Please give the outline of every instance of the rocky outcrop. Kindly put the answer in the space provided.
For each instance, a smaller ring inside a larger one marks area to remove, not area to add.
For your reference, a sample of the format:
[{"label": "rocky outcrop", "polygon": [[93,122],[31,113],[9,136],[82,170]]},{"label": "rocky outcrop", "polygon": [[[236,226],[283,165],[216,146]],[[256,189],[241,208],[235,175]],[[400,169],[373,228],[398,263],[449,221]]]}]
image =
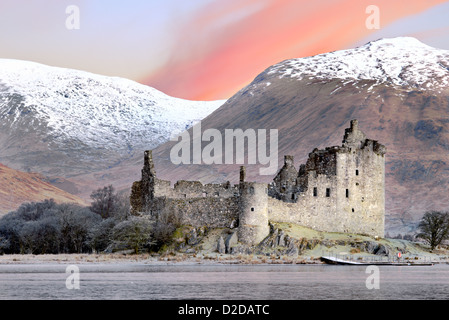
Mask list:
[{"label": "rocky outcrop", "polygon": [[220,236],[217,244],[217,249],[218,253],[222,254],[226,253],[226,249],[224,240],[222,236]]},{"label": "rocky outcrop", "polygon": [[300,238],[294,238],[283,230],[270,225],[270,235],[263,240],[258,246],[254,248],[253,253],[262,254],[270,252],[278,255],[295,256],[303,254],[308,250],[313,250],[319,245],[331,250],[334,248],[343,246],[360,253],[388,256],[394,252],[399,251],[406,253],[407,251],[405,247],[401,248],[393,248],[386,244],[376,241],[368,241],[348,238],[347,240],[334,240],[323,238],[308,238],[304,237]]},{"label": "rocky outcrop", "polygon": [[225,252],[227,253],[231,253],[233,247],[237,245],[238,241],[238,237],[237,232],[233,232],[226,238],[225,245]]}]

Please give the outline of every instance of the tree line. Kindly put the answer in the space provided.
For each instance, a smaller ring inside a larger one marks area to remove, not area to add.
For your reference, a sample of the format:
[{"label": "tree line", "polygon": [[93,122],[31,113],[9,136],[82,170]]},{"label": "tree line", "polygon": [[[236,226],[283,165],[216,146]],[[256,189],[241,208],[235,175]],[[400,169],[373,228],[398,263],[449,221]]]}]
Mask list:
[{"label": "tree line", "polygon": [[88,208],[74,204],[58,204],[52,199],[43,201],[22,204],[18,209],[7,214],[0,219],[0,254],[44,254],[77,253],[108,252],[131,249],[135,252],[157,250],[175,229],[176,225],[170,222],[154,222],[144,215],[130,215],[129,199],[126,195],[115,192],[114,187],[110,185],[93,191],[91,195],[92,202]]},{"label": "tree line", "polygon": [[[173,233],[180,224],[179,219],[172,215],[162,216],[156,221],[150,220],[148,215],[130,215],[129,197],[114,190],[113,185],[94,190],[91,194],[92,201],[90,207],[85,207],[73,204],[58,204],[53,200],[48,200],[22,204],[18,209],[7,214],[0,219],[0,254],[45,254],[110,252],[118,250],[131,250],[135,253],[146,251],[157,251],[161,246],[170,242]],[[423,216],[418,225],[418,232],[415,237],[427,241],[432,251],[445,240],[449,239],[449,212],[428,211]]]}]

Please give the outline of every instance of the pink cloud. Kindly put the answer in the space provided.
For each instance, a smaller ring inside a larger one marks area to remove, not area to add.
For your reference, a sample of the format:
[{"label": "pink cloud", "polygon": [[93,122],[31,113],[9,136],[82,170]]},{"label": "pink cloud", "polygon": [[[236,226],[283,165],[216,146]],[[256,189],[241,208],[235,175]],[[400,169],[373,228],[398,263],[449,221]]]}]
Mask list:
[{"label": "pink cloud", "polygon": [[[365,28],[365,22],[368,16],[365,12],[367,2],[349,0],[327,1],[269,0],[262,2],[258,0],[230,0],[214,2],[196,15],[183,30],[173,55],[163,67],[146,78],[144,82],[176,97],[198,100],[207,100],[228,98],[248,83],[259,73],[271,65],[286,59],[302,57],[346,48],[374,31]],[[379,0],[369,3],[379,6],[382,26],[401,18],[420,12],[445,1],[439,0],[430,0],[426,1],[416,0],[403,1],[399,0]]]}]

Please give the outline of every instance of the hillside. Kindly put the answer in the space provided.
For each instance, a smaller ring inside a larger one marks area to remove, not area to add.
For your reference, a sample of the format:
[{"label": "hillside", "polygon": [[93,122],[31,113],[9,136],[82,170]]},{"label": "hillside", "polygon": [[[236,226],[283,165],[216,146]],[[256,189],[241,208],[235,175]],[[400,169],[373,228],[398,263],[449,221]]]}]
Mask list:
[{"label": "hillside", "polygon": [[[430,209],[441,210],[449,209],[447,190],[449,182],[449,87],[449,52],[429,47],[412,38],[381,39],[358,48],[299,59],[287,60],[269,68],[257,76],[253,82],[238,92],[221,107],[202,121],[202,131],[211,128],[219,129],[224,137],[224,129],[279,129],[278,164],[282,166],[284,154],[295,156],[295,166],[305,162],[309,153],[315,148],[323,148],[340,144],[351,119],[358,119],[360,128],[368,137],[386,145],[386,231],[393,234],[412,232],[417,222],[425,211]],[[229,180],[234,183],[238,182],[239,165],[175,165],[170,162],[170,151],[175,143],[169,142],[157,148],[153,153],[157,173],[160,178],[175,181],[181,179],[216,182]],[[259,175],[260,165],[247,165],[247,180],[270,182],[273,177]]]},{"label": "hillside", "polygon": [[72,176],[114,167],[146,149],[154,147],[169,140],[172,134],[179,133],[217,109],[224,101],[199,102],[173,98],[153,88],[123,78],[102,76],[82,71],[48,66],[26,61],[0,59],[0,162],[16,169],[37,172],[50,176]]},{"label": "hillside", "polygon": [[0,216],[16,209],[24,202],[39,202],[48,199],[53,199],[58,203],[74,203],[82,205],[88,205],[82,199],[60,189],[45,181],[42,175],[34,173],[26,173],[12,169],[0,164]]},{"label": "hillside", "polygon": [[123,78],[103,76],[77,70],[53,67],[27,61],[0,59],[0,162],[17,170],[38,172],[46,176],[50,182],[67,191],[88,199],[92,190],[112,183],[118,188],[128,188],[129,181],[121,182],[123,176],[128,177],[127,173],[123,174],[122,170],[133,165],[145,149],[151,149],[169,140],[171,136],[188,128],[218,108],[225,101],[190,101],[171,97],[153,88]]}]

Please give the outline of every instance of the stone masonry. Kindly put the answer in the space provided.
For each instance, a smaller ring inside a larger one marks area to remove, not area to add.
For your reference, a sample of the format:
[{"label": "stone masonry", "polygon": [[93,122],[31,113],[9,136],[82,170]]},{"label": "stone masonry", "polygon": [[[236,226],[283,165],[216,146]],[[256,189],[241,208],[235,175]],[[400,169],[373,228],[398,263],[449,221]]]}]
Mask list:
[{"label": "stone masonry", "polygon": [[296,170],[292,156],[285,156],[284,165],[270,184],[245,181],[245,168],[241,167],[239,184],[233,186],[228,182],[220,184],[203,184],[198,181],[179,180],[172,188],[170,181],[159,180],[156,176],[151,150],[145,152],[141,180],[133,183],[131,195],[131,204],[133,212],[143,212],[151,215],[155,219],[163,220],[168,218],[175,219],[180,223],[197,227],[204,226],[219,228],[227,227],[236,228],[239,242],[249,245],[259,244],[269,233],[269,222],[291,222],[321,231],[351,233],[384,237],[385,201],[385,159],[386,147],[374,140],[367,139],[364,133],[359,129],[357,120],[352,120],[344,136],[341,146],[328,147],[323,150],[314,149],[309,155],[308,160]]}]

